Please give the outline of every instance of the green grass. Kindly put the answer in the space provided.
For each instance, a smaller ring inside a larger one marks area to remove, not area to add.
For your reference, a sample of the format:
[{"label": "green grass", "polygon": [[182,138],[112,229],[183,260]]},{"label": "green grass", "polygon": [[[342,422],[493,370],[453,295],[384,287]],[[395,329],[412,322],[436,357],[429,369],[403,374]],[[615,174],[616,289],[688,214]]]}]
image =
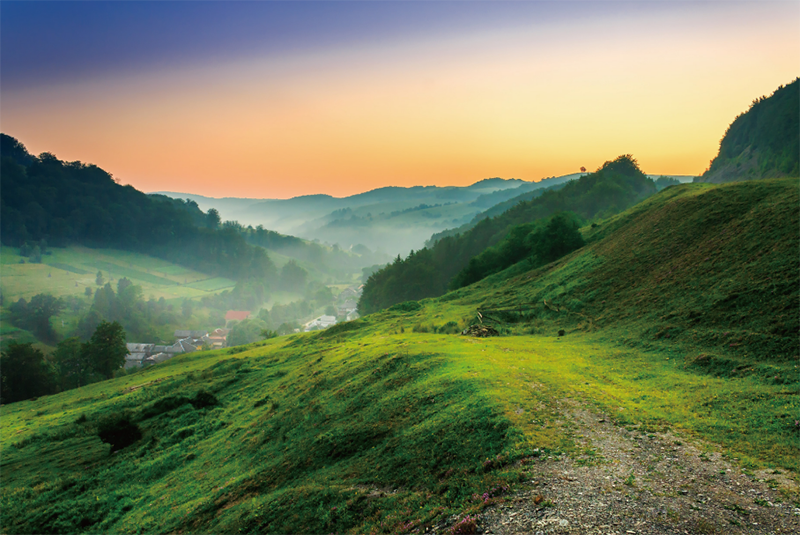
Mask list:
[{"label": "green grass", "polygon": [[[780,327],[798,323],[797,180],[670,188],[598,227],[585,229],[590,245],[544,268],[528,272],[523,264],[439,299],[397,305],[389,310],[319,332],[277,338],[247,346],[181,356],[135,374],[56,395],[0,407],[3,532],[170,532],[359,533],[420,532],[454,516],[479,513],[488,503],[498,502],[520,482],[522,464],[544,455],[586,456],[563,409],[565,401],[587,404],[618,425],[650,433],[669,429],[706,440],[747,467],[775,467],[795,475],[800,467],[800,448],[795,420],[800,413],[797,332]],[[143,438],[114,453],[99,437],[99,429],[123,418],[138,425]],[[476,320],[476,310],[495,309],[485,315],[505,336],[483,339],[438,333],[445,325],[463,327]],[[201,391],[212,395],[219,403],[200,407]]]},{"label": "green grass", "polygon": [[21,298],[29,299],[39,293],[49,293],[56,296],[78,295],[83,296],[86,286],[96,290],[95,276],[98,270],[102,271],[105,281],[111,279],[115,282],[125,276],[135,284],[142,286],[144,295],[148,297],[171,299],[200,297],[210,292],[234,288],[234,281],[220,277],[210,279],[208,275],[144,255],[124,251],[93,249],[82,247],[52,248],[48,250],[51,254],[43,256],[43,264],[19,263],[18,249],[7,247],[0,249],[0,262],[2,266],[2,290],[5,299],[15,301]]}]

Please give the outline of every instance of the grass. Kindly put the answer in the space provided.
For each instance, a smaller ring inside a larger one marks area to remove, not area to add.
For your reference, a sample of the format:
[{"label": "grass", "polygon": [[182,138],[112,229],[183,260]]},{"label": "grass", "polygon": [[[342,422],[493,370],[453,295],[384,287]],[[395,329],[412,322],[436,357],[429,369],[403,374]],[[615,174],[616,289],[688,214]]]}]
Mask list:
[{"label": "grass", "polygon": [[[590,245],[543,269],[527,272],[522,265],[439,299],[406,304],[320,332],[295,335],[226,350],[188,354],[128,376],[56,395],[0,407],[3,532],[298,532],[361,533],[420,532],[450,518],[455,525],[512,492],[520,480],[520,463],[542,455],[586,456],[561,408],[576,401],[593,406],[616,424],[650,433],[671,429],[707,440],[748,467],[772,467],[795,473],[800,469],[800,447],[795,419],[800,412],[795,333],[774,328],[797,318],[797,181],[766,181],[721,187],[688,185],[669,189],[587,233]],[[495,309],[485,317],[506,335],[482,339],[442,333],[475,321],[476,309]],[[101,440],[116,425],[120,431],[135,425],[142,438],[120,449]],[[714,263],[703,263],[715,242]]]},{"label": "grass", "polygon": [[98,270],[102,272],[105,280],[116,281],[125,276],[135,284],[142,286],[144,295],[148,297],[171,299],[200,297],[211,292],[233,288],[234,281],[220,277],[210,279],[207,275],[148,256],[124,251],[96,249],[82,247],[52,248],[48,250],[51,254],[43,256],[43,264],[19,263],[18,249],[3,246],[0,252],[0,264],[2,268],[2,290],[5,299],[15,301],[21,298],[29,299],[39,293],[50,293],[58,297],[72,295],[84,296],[86,286],[96,290],[95,276]]}]

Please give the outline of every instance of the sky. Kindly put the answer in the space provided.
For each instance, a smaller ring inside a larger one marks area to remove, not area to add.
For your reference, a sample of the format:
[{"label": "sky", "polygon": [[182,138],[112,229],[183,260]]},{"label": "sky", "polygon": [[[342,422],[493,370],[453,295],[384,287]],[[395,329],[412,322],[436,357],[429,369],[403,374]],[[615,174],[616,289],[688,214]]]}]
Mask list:
[{"label": "sky", "polygon": [[622,154],[632,154],[647,174],[700,175],[716,154],[726,127],[755,100],[800,76],[800,2],[681,1],[439,2],[191,2],[20,2],[0,1],[0,131],[19,139],[34,155],[47,151],[63,160],[93,163],[140,190],[182,192],[217,197],[286,198],[319,192],[340,197],[385,186],[468,185],[489,176],[533,180],[596,168]]}]

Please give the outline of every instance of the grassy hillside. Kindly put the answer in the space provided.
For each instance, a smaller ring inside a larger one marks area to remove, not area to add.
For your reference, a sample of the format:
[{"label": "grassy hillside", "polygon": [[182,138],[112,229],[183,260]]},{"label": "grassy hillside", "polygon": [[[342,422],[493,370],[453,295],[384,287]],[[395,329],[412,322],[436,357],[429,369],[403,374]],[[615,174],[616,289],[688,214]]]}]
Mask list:
[{"label": "grassy hillside", "polygon": [[449,236],[438,241],[430,247],[411,253],[404,259],[400,258],[371,275],[367,281],[359,305],[359,310],[366,313],[374,312],[407,300],[415,300],[443,295],[452,285],[454,277],[469,264],[471,260],[515,231],[515,227],[550,217],[559,212],[568,210],[588,220],[622,211],[656,192],[655,184],[640,170],[636,161],[631,155],[624,155],[605,163],[596,171],[569,182],[558,190],[549,189],[540,196],[530,201],[520,203],[496,217],[483,219],[462,235]]},{"label": "grassy hillside", "polygon": [[[531,307],[540,316],[567,328],[591,331],[613,328],[615,336],[622,334],[633,344],[655,339],[689,347],[699,346],[725,352],[720,361],[765,362],[790,362],[797,357],[798,327],[800,323],[798,267],[800,208],[797,179],[772,179],[750,184],[735,183],[717,187],[699,184],[674,186],[584,233],[591,245],[542,269],[507,278],[525,269],[523,263],[477,286],[490,293],[481,304],[485,308]],[[709,354],[697,361],[711,365],[717,358]],[[464,292],[475,295],[475,287]]]},{"label": "grassy hillside", "polygon": [[5,299],[16,300],[20,298],[28,299],[38,293],[49,293],[58,297],[73,295],[83,296],[86,287],[97,288],[95,279],[98,271],[102,271],[105,280],[127,277],[135,284],[141,286],[145,296],[164,299],[202,297],[210,292],[234,288],[234,281],[220,277],[214,277],[159,259],[138,253],[108,249],[91,249],[86,247],[74,246],[63,248],[51,248],[48,255],[42,256],[42,263],[19,263],[23,258],[19,256],[17,248],[3,247],[0,251],[0,260],[2,264],[2,290]]},{"label": "grassy hillside", "polygon": [[[60,394],[0,407],[3,532],[226,532],[383,533],[445,528],[499,500],[522,484],[523,468],[546,456],[569,455],[588,463],[613,462],[578,446],[578,437],[559,409],[567,398],[589,404],[615,422],[648,433],[668,428],[710,440],[748,467],[780,467],[795,473],[800,467],[795,417],[800,411],[797,370],[798,280],[798,181],[772,180],[722,186],[690,185],[671,187],[596,227],[583,229],[589,245],[550,265],[529,272],[523,263],[441,298],[407,303],[325,331],[278,338],[248,346],[181,356],[133,375]],[[504,335],[484,340],[452,334],[475,320],[477,310]]]}]

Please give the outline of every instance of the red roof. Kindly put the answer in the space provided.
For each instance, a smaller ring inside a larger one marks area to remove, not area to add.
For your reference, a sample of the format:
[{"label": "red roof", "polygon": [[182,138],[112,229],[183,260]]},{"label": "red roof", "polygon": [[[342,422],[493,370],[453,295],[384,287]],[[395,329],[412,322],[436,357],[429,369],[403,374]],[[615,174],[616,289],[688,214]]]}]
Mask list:
[{"label": "red roof", "polygon": [[241,321],[247,319],[251,315],[251,311],[235,311],[231,310],[226,313],[225,320],[227,321],[232,320],[236,320]]}]

